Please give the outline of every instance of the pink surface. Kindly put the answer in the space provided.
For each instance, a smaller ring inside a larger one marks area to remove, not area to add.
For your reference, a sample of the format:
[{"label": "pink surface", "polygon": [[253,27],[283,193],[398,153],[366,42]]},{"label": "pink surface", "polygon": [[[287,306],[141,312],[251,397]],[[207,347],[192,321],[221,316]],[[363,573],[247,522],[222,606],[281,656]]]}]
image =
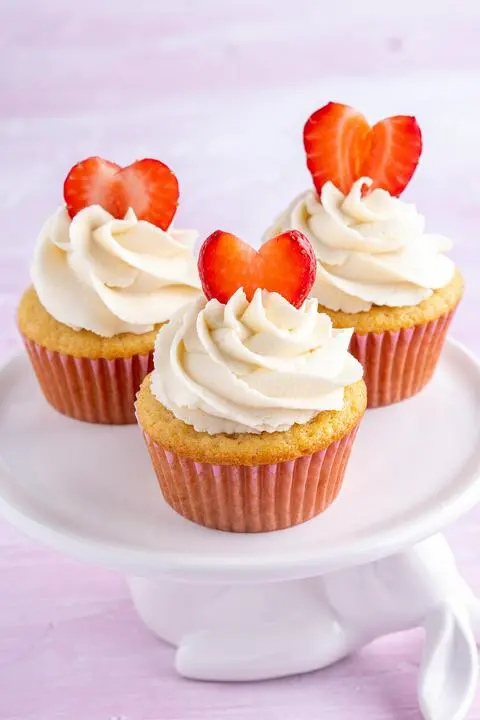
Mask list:
[{"label": "pink surface", "polygon": [[[427,214],[429,227],[456,240],[454,255],[464,271],[470,289],[453,323],[453,334],[479,352],[478,317],[480,256],[478,245],[480,175],[478,171],[480,112],[480,5],[474,1],[437,3],[434,10],[417,0],[346,2],[250,0],[181,2],[125,1],[68,3],[60,1],[3,0],[0,4],[1,43],[0,48],[0,197],[3,242],[0,251],[0,358],[20,346],[12,319],[17,299],[28,280],[28,264],[39,225],[61,200],[61,184],[68,168],[80,158],[97,153],[123,164],[149,154],[171,164],[181,180],[182,203],[177,224],[198,226],[203,234],[220,226],[255,242],[278,210],[308,184],[300,138],[302,123],[312,110],[332,98],[359,105],[374,119],[399,112],[415,113],[424,130],[425,151],[420,170],[406,193]],[[243,686],[193,683],[177,678],[172,669],[173,649],[156,641],[141,625],[134,614],[121,578],[79,564],[36,546],[0,520],[0,720],[103,720],[120,715],[132,720],[412,720],[419,717],[416,702],[416,674],[422,638],[417,632],[385,639],[332,669],[297,678]],[[449,532],[465,576],[480,591],[478,509]],[[480,700],[470,718],[480,720]]]}]

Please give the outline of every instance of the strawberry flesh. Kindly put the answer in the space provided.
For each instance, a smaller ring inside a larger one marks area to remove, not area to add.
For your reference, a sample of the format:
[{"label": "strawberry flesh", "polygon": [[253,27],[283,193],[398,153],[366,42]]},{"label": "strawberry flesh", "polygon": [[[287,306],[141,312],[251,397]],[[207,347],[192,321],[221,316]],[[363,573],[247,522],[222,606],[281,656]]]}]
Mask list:
[{"label": "strawberry flesh", "polygon": [[330,181],[346,195],[356,180],[363,176],[367,176],[374,180],[369,192],[377,188],[382,188],[394,196],[400,195],[409,182],[418,164],[422,149],[421,131],[414,117],[406,116],[397,116],[388,118],[379,122],[372,128],[362,114],[349,106],[332,102],[317,110],[308,120],[304,129],[304,142],[307,158],[307,165],[312,175],[315,187],[319,193],[326,182]]},{"label": "strawberry flesh", "polygon": [[124,168],[98,157],[90,157],[75,165],[68,174],[64,184],[64,198],[71,219],[81,210],[90,205],[98,204],[115,217],[122,219],[129,208],[133,209],[138,219],[147,221],[165,230],[170,226],[178,205],[179,191],[177,179],[170,169],[158,160],[144,159]]},{"label": "strawberry flesh", "polygon": [[308,295],[314,283],[316,271],[316,261],[313,249],[309,241],[302,233],[292,230],[270,239],[258,252],[234,235],[218,230],[208,237],[203,244],[199,256],[199,271],[203,289],[207,299],[215,298],[222,303],[226,303],[239,288],[243,288],[248,300],[252,300],[255,290],[259,288],[280,294],[297,308],[301,306]]}]

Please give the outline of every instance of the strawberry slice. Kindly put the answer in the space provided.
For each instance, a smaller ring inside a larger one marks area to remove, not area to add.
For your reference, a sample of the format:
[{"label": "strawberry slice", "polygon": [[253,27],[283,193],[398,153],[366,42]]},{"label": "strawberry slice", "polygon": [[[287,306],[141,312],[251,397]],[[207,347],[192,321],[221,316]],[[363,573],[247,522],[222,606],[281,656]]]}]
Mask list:
[{"label": "strawberry slice", "polygon": [[370,131],[370,146],[368,155],[364,159],[360,176],[367,176],[375,180],[369,190],[371,192],[378,187],[389,191],[392,196],[399,196],[411,180],[420,158],[422,150],[422,138],[421,131],[414,117],[404,116],[395,116],[377,122]]},{"label": "strawberry slice", "polygon": [[364,116],[353,108],[346,105],[331,102],[311,115],[304,128],[304,144],[307,156],[307,165],[312,175],[315,187],[319,193],[326,182],[330,181],[346,195],[356,180],[363,176],[368,176],[374,181],[368,192],[378,188],[383,188],[396,197],[403,191],[414,173],[422,151],[421,131],[414,117],[406,116],[391,117],[381,121],[371,128]]},{"label": "strawberry slice", "polygon": [[206,239],[200,250],[198,266],[203,289],[207,299],[215,298],[224,304],[242,286],[249,301],[257,288],[279,293],[295,307],[300,307],[309,294],[315,280],[316,262],[314,251],[308,239],[299,231],[289,231],[270,239],[258,252],[253,248],[232,234],[217,230]]},{"label": "strawberry slice", "polygon": [[147,221],[165,230],[169,227],[177,209],[179,194],[178,181],[170,169],[160,161],[152,159],[140,160],[124,168],[98,157],[90,157],[75,165],[68,174],[64,184],[64,197],[69,214],[72,219],[81,209],[93,204],[98,204],[117,218],[123,218],[129,208],[132,208],[139,219]]},{"label": "strawberry slice", "polygon": [[82,209],[90,205],[99,204],[106,210],[116,217],[120,217],[119,200],[119,194],[117,188],[116,175],[122,168],[118,165],[98,157],[90,157],[72,167],[64,183],[64,197],[70,217],[72,218]]},{"label": "strawberry slice", "polygon": [[319,194],[325,182],[330,181],[345,194],[349,191],[355,179],[362,176],[360,172],[364,149],[370,132],[370,126],[363,115],[349,106],[332,102],[313,113],[306,123],[304,130],[304,144],[307,156],[307,165],[312,175],[315,186]]},{"label": "strawberry slice", "polygon": [[145,220],[165,230],[170,226],[178,206],[179,190],[177,178],[167,166],[158,160],[150,159],[143,159],[121,170],[119,176],[125,194],[123,209],[123,216],[131,206],[139,219]]}]

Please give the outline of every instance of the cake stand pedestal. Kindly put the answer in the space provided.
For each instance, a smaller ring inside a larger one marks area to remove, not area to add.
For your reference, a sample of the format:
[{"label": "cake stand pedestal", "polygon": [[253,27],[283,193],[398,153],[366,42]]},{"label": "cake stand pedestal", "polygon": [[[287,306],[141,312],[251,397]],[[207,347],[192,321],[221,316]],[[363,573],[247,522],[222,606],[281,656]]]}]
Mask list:
[{"label": "cake stand pedestal", "polygon": [[417,397],[396,406],[367,412],[357,439],[341,496],[324,514],[301,526],[275,533],[245,535],[222,533],[197,526],[174,513],[161,497],[138,427],[95,427],[62,417],[45,404],[25,357],[14,357],[0,372],[0,509],[7,519],[37,540],[84,561],[110,568],[126,575],[136,609],[148,628],[177,648],[175,664],[180,675],[201,680],[258,680],[311,671],[330,665],[379,636],[420,625],[425,628],[425,644],[419,679],[419,701],[424,717],[430,720],[460,720],[466,717],[476,690],[478,670],[476,642],[480,641],[480,603],[458,573],[452,553],[440,531],[480,502],[480,365],[461,345],[449,340],[432,383]]}]

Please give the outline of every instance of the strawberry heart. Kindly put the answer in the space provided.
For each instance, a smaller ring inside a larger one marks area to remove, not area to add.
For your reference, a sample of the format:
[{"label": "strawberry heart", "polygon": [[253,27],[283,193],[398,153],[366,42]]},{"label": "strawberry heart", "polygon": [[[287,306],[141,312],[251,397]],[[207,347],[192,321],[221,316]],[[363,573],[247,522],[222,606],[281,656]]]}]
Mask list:
[{"label": "strawberry heart", "polygon": [[307,156],[307,165],[312,175],[315,186],[319,194],[325,182],[331,181],[342,193],[347,194],[356,180],[362,177],[369,177],[374,181],[368,192],[381,188],[388,191],[392,196],[398,196],[408,184],[417,166],[422,150],[422,139],[420,129],[414,117],[406,116],[398,116],[387,118],[370,127],[365,117],[353,108],[348,106],[331,102],[314,113],[308,120],[304,129],[304,144]]},{"label": "strawberry heart", "polygon": [[68,174],[64,184],[64,198],[71,219],[81,210],[89,205],[98,204],[115,217],[122,219],[129,208],[133,209],[138,219],[145,220],[165,230],[169,227],[177,209],[179,194],[178,181],[170,169],[160,161],[152,159],[140,160],[124,168],[98,157],[90,157],[75,165]]},{"label": "strawberry heart", "polygon": [[248,300],[252,300],[255,290],[259,288],[278,293],[296,307],[300,307],[308,295],[314,283],[316,271],[316,261],[313,249],[307,238],[299,231],[289,231],[272,238],[257,251],[234,235],[218,230],[206,239],[200,250],[198,267],[203,289],[208,300],[215,298],[224,305],[239,288],[243,288]]}]

